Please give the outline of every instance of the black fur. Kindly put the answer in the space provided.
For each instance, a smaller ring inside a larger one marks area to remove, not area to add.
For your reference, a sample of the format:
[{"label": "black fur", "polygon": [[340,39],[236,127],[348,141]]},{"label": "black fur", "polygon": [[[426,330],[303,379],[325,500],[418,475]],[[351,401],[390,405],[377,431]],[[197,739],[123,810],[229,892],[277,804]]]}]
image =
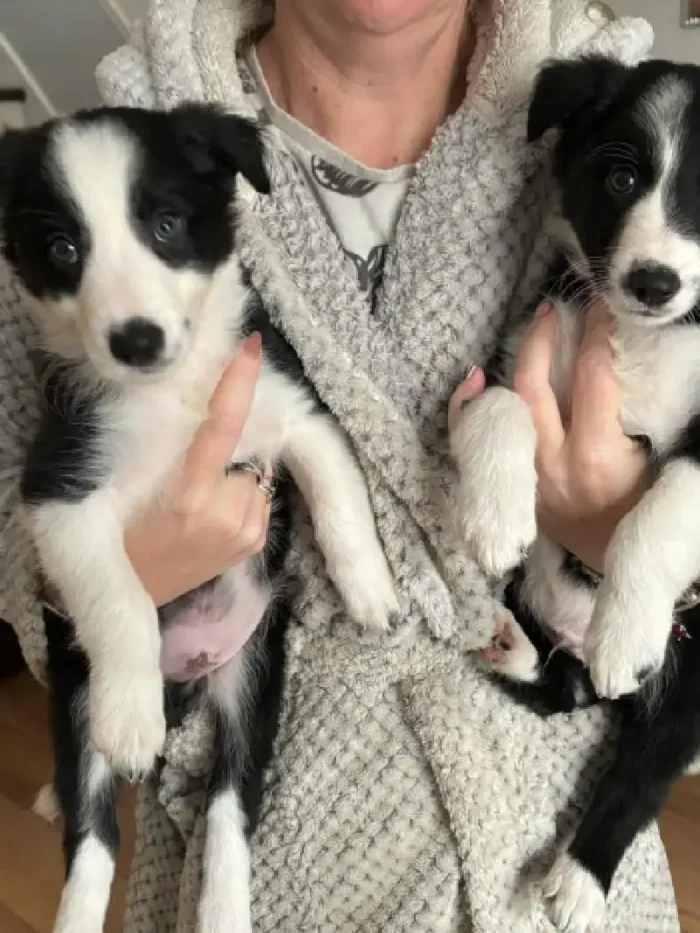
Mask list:
[{"label": "black fur", "polygon": [[[548,65],[539,77],[529,115],[528,135],[534,141],[552,127],[562,131],[554,150],[554,169],[562,194],[562,211],[591,267],[591,283],[575,272],[570,258],[562,254],[550,269],[537,303],[545,298],[558,300],[585,311],[596,292],[605,294],[607,263],[629,210],[660,176],[659,155],[648,130],[634,114],[640,96],[665,75],[682,79],[689,90],[688,103],[683,112],[683,142],[675,154],[673,182],[664,192],[666,212],[685,236],[700,240],[700,185],[697,160],[700,149],[700,69],[663,62],[647,62],[634,69],[600,58]],[[641,680],[640,690],[612,704],[621,718],[616,760],[598,787],[567,852],[590,873],[607,895],[618,864],[637,834],[656,818],[674,781],[681,776],[700,750],[700,606],[678,613],[662,669]],[[505,602],[537,651],[536,683],[501,681],[512,698],[543,714],[566,713],[598,702],[588,670],[580,660],[554,645],[546,618],[538,618],[528,601],[523,583],[526,570],[520,567],[506,589]],[[665,451],[653,450],[649,437],[634,438],[663,463],[686,458],[700,465],[700,416],[696,415]],[[560,571],[571,585],[595,592],[602,578],[567,553]],[[609,179],[620,163],[633,165],[637,180],[628,197],[615,190]],[[685,326],[700,322],[698,306],[672,323]],[[502,380],[502,361],[496,358],[489,378],[492,385]]]},{"label": "black fur", "polygon": [[99,794],[88,793],[89,775],[95,757],[89,740],[87,699],[89,666],[84,652],[75,645],[72,624],[49,608],[44,608],[44,617],[47,642],[47,670],[51,695],[51,720],[55,770],[53,786],[64,818],[63,843],[67,876],[70,871],[77,848],[88,834],[94,834],[115,857],[119,842],[119,830],[116,817],[115,796],[116,784],[114,780],[107,781]]},{"label": "black fur", "polygon": [[[235,247],[236,218],[231,202],[235,177],[240,171],[259,192],[270,191],[259,130],[246,121],[213,108],[190,105],[166,114],[121,108],[81,112],[69,120],[71,126],[116,122],[135,144],[140,166],[132,181],[130,227],[164,264],[212,272],[229,259]],[[237,684],[245,698],[232,706],[207,691],[207,680],[164,684],[166,721],[173,726],[193,703],[206,702],[215,722],[215,761],[207,801],[233,788],[242,801],[248,835],[256,826],[261,798],[263,774],[271,755],[279,717],[292,586],[284,570],[289,544],[291,481],[285,473],[277,477],[266,546],[254,563],[253,572],[273,595],[262,620],[244,648],[244,667]],[[0,141],[0,199],[6,256],[29,292],[39,299],[68,297],[77,291],[90,246],[90,236],[77,207],[65,193],[50,154],[51,123],[34,130],[6,134]],[[54,787],[63,816],[66,869],[69,876],[80,845],[88,837],[96,838],[113,857],[120,842],[115,813],[116,776],[91,744],[88,716],[89,661],[75,641],[72,622],[48,607],[45,612],[55,765]],[[27,456],[20,489],[26,505],[38,507],[47,502],[79,502],[104,485],[112,467],[98,451],[102,433],[111,429],[102,416],[102,406],[113,387],[92,387],[80,365],[43,351],[36,354],[36,368],[43,395],[43,418]],[[250,284],[245,333],[260,330],[267,365],[310,390],[298,358],[272,326],[260,299]],[[216,585],[216,579],[163,607],[158,613],[162,632],[200,591]],[[50,252],[53,235],[67,237],[78,252],[78,261],[70,266],[56,264]],[[171,236],[158,239],[156,231],[165,218]]]},{"label": "black fur", "polygon": [[[77,113],[70,121],[77,128],[97,123],[115,123],[136,142],[141,162],[132,202],[133,226],[144,242],[164,261],[173,267],[190,266],[210,272],[229,256],[234,246],[235,226],[230,207],[234,181],[239,171],[259,192],[269,192],[270,184],[264,164],[262,142],[258,129],[249,122],[209,106],[188,105],[170,113],[145,111],[134,108],[105,108]],[[80,283],[83,265],[90,249],[90,236],[78,209],[66,193],[59,193],[47,143],[53,124],[47,124],[35,129],[7,134],[0,139],[0,204],[5,209],[5,256],[31,292],[40,298],[74,294]],[[68,235],[77,249],[79,261],[69,266],[55,265],[46,248],[57,235]],[[153,233],[165,213],[182,218],[176,235],[163,244]]]},{"label": "black fur", "polygon": [[[249,694],[249,715],[240,722],[233,734],[230,720],[217,708],[213,708],[215,728],[215,758],[208,788],[208,802],[232,785],[238,789],[246,819],[246,834],[250,839],[258,824],[262,797],[264,773],[271,759],[281,710],[285,652],[285,634],[291,607],[285,598],[271,604],[255,638],[261,645],[252,644],[253,651],[258,651],[265,661],[259,668]],[[242,749],[247,749],[247,754],[242,754]]]},{"label": "black fur", "polygon": [[[685,628],[671,634],[664,668],[645,682],[637,693],[610,704],[620,713],[620,730],[615,761],[596,789],[568,852],[595,877],[606,895],[621,858],[636,836],[658,816],[674,783],[700,751],[700,606],[679,616]],[[517,580],[509,586],[505,602],[539,653],[541,678],[534,685],[501,680],[503,687],[511,697],[542,715],[571,712],[598,702],[587,670],[581,661],[562,650],[557,650],[532,612],[520,599]]]},{"label": "black fur", "polygon": [[[563,214],[575,229],[586,256],[602,260],[609,256],[621,223],[631,206],[646,195],[659,171],[658,153],[635,115],[634,107],[642,94],[661,78],[671,76],[682,79],[692,90],[692,98],[684,120],[686,137],[672,188],[667,193],[677,227],[700,236],[700,189],[697,183],[697,154],[700,149],[700,73],[697,68],[660,61],[648,61],[633,69],[604,58],[590,58],[577,61],[552,64],[543,71],[537,83],[529,115],[528,132],[531,142],[553,127],[563,131],[554,151],[554,172],[561,186]],[[614,195],[607,184],[611,172],[621,165],[633,165],[637,176],[637,185],[629,196]]]},{"label": "black fur", "polygon": [[98,404],[102,394],[98,391],[82,388],[77,393],[75,376],[55,357],[49,354],[37,355],[37,369],[43,397],[42,418],[40,429],[29,449],[25,462],[21,484],[21,491],[24,501],[31,506],[47,500],[79,501],[100,487],[105,477],[98,474],[93,456],[100,429]]},{"label": "black fur", "polygon": [[[63,843],[68,876],[77,848],[89,833],[95,834],[114,856],[120,843],[115,807],[116,778],[110,778],[97,794],[87,793],[89,775],[96,756],[88,734],[87,701],[89,667],[87,657],[75,642],[71,622],[47,607],[44,612],[47,641],[48,674],[51,692],[51,722],[55,762],[54,787],[64,818]],[[285,659],[285,638],[290,612],[291,581],[286,581],[283,596],[271,602],[247,649],[257,661],[254,672],[248,683],[244,713],[234,724],[215,703],[209,704],[215,727],[215,757],[208,788],[208,802],[232,785],[238,789],[246,820],[246,832],[250,837],[257,824],[262,796],[264,773],[270,761],[280,713]],[[290,515],[288,482],[282,479],[283,491],[272,511],[268,539],[262,558],[267,577],[279,584],[289,544]],[[171,727],[179,723],[186,710],[203,695],[204,685],[165,684],[166,716]],[[167,618],[169,609],[167,605],[160,610],[161,619]]]},{"label": "black fur", "polygon": [[555,651],[551,640],[529,607],[521,597],[521,588],[523,581],[523,570],[519,567],[506,589],[503,602],[517,619],[530,641],[537,651],[539,659],[539,677],[536,683],[526,683],[500,678],[501,687],[517,701],[545,716],[555,713],[568,712],[595,704],[598,700],[586,667],[576,658],[562,650]]},{"label": "black fur", "polygon": [[[281,703],[285,653],[285,634],[289,618],[293,581],[285,577],[285,564],[289,543],[293,486],[287,474],[278,475],[265,549],[256,561],[256,574],[281,595],[270,603],[265,615],[246,648],[254,659],[255,670],[248,682],[244,716],[233,723],[216,703],[209,703],[215,726],[215,761],[208,791],[209,801],[232,785],[238,789],[244,809],[248,835],[257,825],[264,772],[271,757]],[[88,735],[87,700],[89,666],[84,652],[75,644],[71,622],[49,609],[45,609],[49,678],[52,692],[51,717],[55,759],[55,790],[65,819],[63,841],[68,874],[78,846],[90,831],[114,854],[119,842],[115,809],[115,778],[109,780],[98,795],[87,793],[88,778],[95,754]],[[45,382],[46,407],[39,435],[30,450],[22,482],[24,498],[31,505],[49,499],[73,501],[85,497],[101,485],[90,458],[90,446],[100,428],[95,398],[75,393],[76,382],[62,377],[60,367]],[[264,336],[264,351],[272,363],[302,381],[303,371],[296,355],[273,329],[259,299],[250,298],[255,310],[251,329],[260,329]],[[166,719],[172,726],[205,688],[165,683]],[[169,625],[170,616],[177,616],[199,591],[192,591],[159,609],[161,627]],[[212,580],[198,589],[205,589],[215,584]]]}]

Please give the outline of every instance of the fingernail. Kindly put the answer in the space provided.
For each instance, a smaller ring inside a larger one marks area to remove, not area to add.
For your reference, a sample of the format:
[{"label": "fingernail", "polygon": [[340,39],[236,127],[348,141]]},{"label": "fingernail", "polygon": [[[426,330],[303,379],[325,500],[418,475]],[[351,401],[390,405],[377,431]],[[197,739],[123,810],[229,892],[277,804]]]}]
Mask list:
[{"label": "fingernail", "polygon": [[465,374],[464,381],[469,381],[474,375],[477,371],[478,367],[476,363],[472,362],[468,366]]},{"label": "fingernail", "polygon": [[542,302],[536,310],[535,315],[536,318],[540,318],[545,316],[550,313],[553,309],[553,304],[550,302]]},{"label": "fingernail", "polygon": [[260,332],[255,331],[246,337],[243,342],[242,349],[245,354],[254,357],[259,356],[262,341]]}]

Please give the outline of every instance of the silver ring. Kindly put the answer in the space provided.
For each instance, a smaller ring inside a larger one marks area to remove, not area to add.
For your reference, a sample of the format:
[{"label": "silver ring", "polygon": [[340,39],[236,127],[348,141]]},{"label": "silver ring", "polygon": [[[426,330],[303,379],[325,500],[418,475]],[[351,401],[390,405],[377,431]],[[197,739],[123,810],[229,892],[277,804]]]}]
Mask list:
[{"label": "silver ring", "polygon": [[261,461],[255,458],[241,461],[231,461],[226,464],[224,468],[224,473],[226,477],[241,473],[248,473],[254,476],[258,484],[262,482],[266,476],[266,472]]},{"label": "silver ring", "polygon": [[251,458],[243,461],[232,461],[226,464],[224,468],[224,473],[227,477],[233,475],[244,473],[248,473],[254,476],[258,488],[268,500],[272,499],[275,493],[276,486],[272,477],[268,475],[264,465],[261,461],[255,458]]},{"label": "silver ring", "polygon": [[274,482],[271,478],[267,477],[258,483],[258,488],[266,498],[270,501],[273,499],[276,487]]}]

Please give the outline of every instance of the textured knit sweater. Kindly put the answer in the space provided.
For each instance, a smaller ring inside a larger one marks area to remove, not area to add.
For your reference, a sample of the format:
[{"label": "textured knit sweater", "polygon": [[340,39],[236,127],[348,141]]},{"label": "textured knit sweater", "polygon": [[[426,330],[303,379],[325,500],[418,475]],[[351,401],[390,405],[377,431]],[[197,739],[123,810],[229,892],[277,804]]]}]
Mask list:
[{"label": "textured knit sweater", "polygon": [[[478,672],[469,652],[489,641],[494,607],[484,579],[464,554],[450,524],[454,474],[446,452],[446,402],[470,360],[484,360],[508,308],[529,299],[549,253],[543,226],[551,194],[546,146],[529,147],[524,143],[527,101],[535,71],[545,58],[596,50],[635,61],[651,48],[651,29],[639,20],[606,21],[598,5],[575,0],[474,0],[478,36],[463,106],[442,127],[415,171],[385,263],[383,283],[370,308],[294,157],[271,141],[272,198],[261,198],[242,185],[239,243],[255,284],[275,312],[275,322],[295,349],[316,389],[349,435],[367,479],[378,527],[412,630],[401,642],[363,643],[347,620],[325,573],[305,516],[300,516],[293,557],[303,585],[289,636],[284,708],[275,759],[268,776],[261,824],[253,842],[253,919],[259,933],[418,933],[524,933],[551,930],[536,887],[570,830],[610,754],[609,724],[600,708],[544,720],[513,704]],[[214,100],[247,114],[237,62],[248,36],[271,16],[268,5],[240,0],[154,0],[140,34],[102,63],[97,79],[108,103],[167,107],[187,98]],[[211,756],[210,723],[195,710],[169,736],[164,767],[141,791],[135,848],[125,933],[184,933],[193,929],[202,854],[202,795]],[[36,422],[36,392],[26,354],[34,333],[5,268],[0,280],[0,615],[16,626],[32,670],[42,676],[44,643],[35,593],[34,557],[18,507],[17,480],[28,438]],[[607,933],[663,933],[678,930],[668,868],[655,826],[637,839],[614,879]]]}]

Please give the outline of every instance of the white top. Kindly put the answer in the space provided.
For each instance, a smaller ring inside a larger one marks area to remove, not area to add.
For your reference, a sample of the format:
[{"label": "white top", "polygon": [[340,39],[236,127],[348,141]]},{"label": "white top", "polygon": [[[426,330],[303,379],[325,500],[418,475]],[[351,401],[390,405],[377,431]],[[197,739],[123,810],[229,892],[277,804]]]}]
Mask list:
[{"label": "white top", "polygon": [[261,124],[277,131],[284,145],[295,157],[350,262],[354,264],[362,291],[370,301],[381,278],[387,245],[391,243],[414,165],[404,165],[385,170],[368,167],[347,155],[280,108],[272,98],[253,46],[246,59],[254,85],[249,88],[247,96],[258,115]]}]

